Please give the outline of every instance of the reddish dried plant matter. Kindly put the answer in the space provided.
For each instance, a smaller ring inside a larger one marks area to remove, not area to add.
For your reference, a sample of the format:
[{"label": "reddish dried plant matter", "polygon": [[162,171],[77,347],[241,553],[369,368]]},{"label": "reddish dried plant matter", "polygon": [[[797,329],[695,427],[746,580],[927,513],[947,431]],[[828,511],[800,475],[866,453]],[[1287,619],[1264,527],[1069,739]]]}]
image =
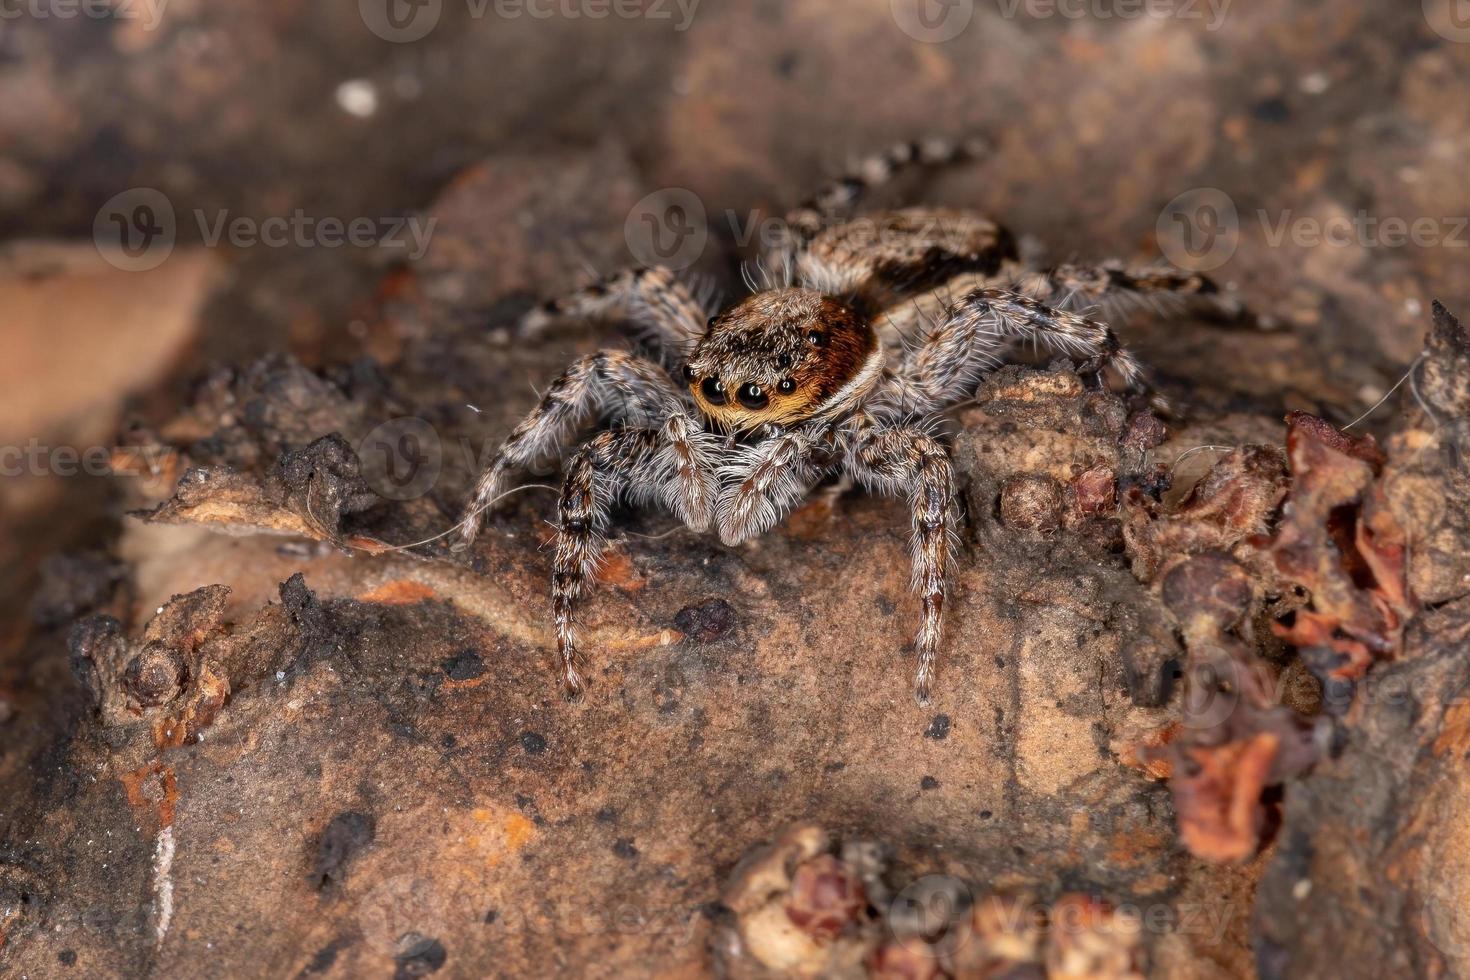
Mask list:
[{"label": "reddish dried plant matter", "polygon": [[1266,813],[1260,802],[1279,746],[1279,737],[1270,732],[1260,732],[1245,739],[1217,745],[1185,748],[1184,771],[1175,774],[1173,784],[1181,840],[1196,856],[1215,861],[1238,861],[1254,855],[1264,828]]},{"label": "reddish dried plant matter", "polygon": [[833,855],[821,855],[800,865],[793,878],[791,892],[785,906],[786,914],[797,927],[818,940],[835,938],[859,919],[866,904],[861,882],[853,872]]},{"label": "reddish dried plant matter", "polygon": [[1311,591],[1309,607],[1296,612],[1293,623],[1276,627],[1278,634],[1301,649],[1310,667],[1324,679],[1351,680],[1362,676],[1374,660],[1392,658],[1401,646],[1401,630],[1414,605],[1405,576],[1406,535],[1389,508],[1380,476],[1386,460],[1372,436],[1352,437],[1303,412],[1290,415],[1287,447],[1295,480],[1283,522],[1270,548],[1276,569],[1284,579]]}]

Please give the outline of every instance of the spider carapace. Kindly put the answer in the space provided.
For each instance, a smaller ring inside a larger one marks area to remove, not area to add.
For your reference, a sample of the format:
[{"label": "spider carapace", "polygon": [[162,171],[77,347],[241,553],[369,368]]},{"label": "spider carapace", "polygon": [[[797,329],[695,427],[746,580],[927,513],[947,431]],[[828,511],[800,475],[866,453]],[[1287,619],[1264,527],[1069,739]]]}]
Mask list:
[{"label": "spider carapace", "polygon": [[758,293],[720,317],[711,318],[705,337],[698,343],[682,371],[699,412],[730,432],[750,432],[764,426],[787,426],[804,422],[818,414],[834,415],[872,389],[880,378],[886,358],[876,332],[866,318],[836,299],[812,290],[789,288]]},{"label": "spider carapace", "polygon": [[671,271],[657,267],[625,271],[532,311],[521,326],[527,335],[563,318],[604,318],[631,325],[651,355],[609,349],[581,358],[552,383],[535,409],[513,430],[479,480],[463,523],[464,543],[472,543],[488,510],[518,471],[560,453],[595,420],[603,425],[565,461],[551,576],[552,607],[564,686],[573,697],[584,689],[575,623],[576,603],[590,585],[613,509],[621,501],[666,507],[694,532],[714,529],[727,546],[745,542],[778,522],[827,477],[836,474],[907,503],[911,522],[912,582],[920,603],[915,694],[921,704],[930,698],[942,628],[948,568],[956,540],[956,484],[947,443],[939,428],[945,410],[971,397],[980,378],[1018,344],[1037,344],[1080,361],[1088,372],[1113,371],[1129,388],[1143,388],[1143,371],[1105,322],[1085,312],[1214,293],[1214,286],[1201,276],[1159,267],[1132,270],[1118,263],[1032,268],[1019,262],[1011,236],[994,221],[964,210],[912,208],[851,218],[860,194],[909,165],[950,163],[976,155],[978,145],[931,142],[898,146],[868,160],[787,215],[785,239],[762,264],[780,279],[715,315]]}]

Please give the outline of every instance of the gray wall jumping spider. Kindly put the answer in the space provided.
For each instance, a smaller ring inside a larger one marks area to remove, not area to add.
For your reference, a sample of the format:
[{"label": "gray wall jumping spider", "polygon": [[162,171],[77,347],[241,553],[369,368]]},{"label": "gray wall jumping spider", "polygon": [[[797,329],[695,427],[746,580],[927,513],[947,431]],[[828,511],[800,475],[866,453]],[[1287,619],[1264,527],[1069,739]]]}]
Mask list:
[{"label": "gray wall jumping spider", "polygon": [[513,473],[559,452],[595,417],[604,427],[565,463],[552,574],[553,611],[565,688],[571,697],[582,691],[574,612],[598,562],[611,510],[620,499],[664,505],[697,533],[714,527],[725,544],[736,545],[771,528],[829,474],[848,475],[871,491],[905,498],[912,515],[913,586],[921,602],[915,694],[921,705],[929,698],[940,641],[948,564],[956,537],[956,485],[949,452],[936,424],[943,410],[972,396],[980,377],[1000,364],[1010,346],[1029,341],[1082,361],[1092,373],[1111,368],[1130,389],[1143,388],[1143,370],[1106,324],[1078,310],[1214,292],[1208,279],[1167,269],[1130,270],[1118,264],[1030,269],[1019,262],[1011,235],[984,216],[961,210],[912,208],[850,219],[860,195],[908,166],[947,164],[975,156],[977,144],[902,144],[864,162],[788,215],[786,240],[766,264],[781,270],[784,285],[762,289],[712,317],[688,288],[662,268],[631,269],[531,312],[522,328],[533,332],[562,317],[621,319],[652,340],[661,362],[614,349],[581,358],[553,382],[534,411],[512,432],[479,480],[462,526],[466,545],[476,538],[484,511],[503,493]]}]

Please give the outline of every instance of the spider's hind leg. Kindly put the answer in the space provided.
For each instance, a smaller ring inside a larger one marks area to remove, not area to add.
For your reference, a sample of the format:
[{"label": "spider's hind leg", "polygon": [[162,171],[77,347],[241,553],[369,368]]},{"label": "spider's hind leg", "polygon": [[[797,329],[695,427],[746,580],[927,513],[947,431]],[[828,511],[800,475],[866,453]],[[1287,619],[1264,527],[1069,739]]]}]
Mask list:
[{"label": "spider's hind leg", "polygon": [[1244,312],[1242,304],[1232,296],[1221,292],[1215,282],[1206,276],[1166,266],[1128,267],[1119,261],[1089,265],[1067,263],[1036,271],[1026,271],[1015,277],[1010,288],[1050,306],[1071,311],[1095,309],[1107,320],[1125,320],[1138,309],[1150,309],[1157,313],[1171,315],[1192,307],[1229,319],[1240,318]]},{"label": "spider's hind leg", "polygon": [[781,238],[772,244],[765,257],[766,263],[777,270],[794,269],[799,257],[819,234],[846,221],[867,192],[891,182],[901,173],[918,168],[946,166],[978,158],[989,152],[990,146],[983,138],[974,137],[958,141],[937,138],[897,144],[860,162],[845,174],[825,184],[815,193],[786,214]]},{"label": "spider's hind leg", "polygon": [[636,339],[649,342],[677,363],[684,359],[704,332],[708,315],[704,304],[687,285],[680,281],[672,270],[661,267],[625,269],[564,297],[545,301],[524,316],[518,329],[523,337],[535,337],[559,321],[571,319],[626,319],[632,326]]},{"label": "spider's hind leg", "polygon": [[936,138],[898,144],[864,159],[845,174],[826,183],[800,205],[787,213],[786,221],[799,240],[809,240],[834,220],[840,220],[849,214],[867,192],[890,182],[903,172],[918,167],[946,166],[978,158],[986,154],[991,147],[983,138],[973,137],[958,141]]}]

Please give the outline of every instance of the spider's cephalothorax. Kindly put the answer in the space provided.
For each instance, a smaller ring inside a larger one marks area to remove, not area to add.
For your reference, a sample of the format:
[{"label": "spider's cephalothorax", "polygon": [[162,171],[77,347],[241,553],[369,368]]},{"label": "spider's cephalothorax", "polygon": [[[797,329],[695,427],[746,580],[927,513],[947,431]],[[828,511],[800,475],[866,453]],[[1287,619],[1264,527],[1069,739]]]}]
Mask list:
[{"label": "spider's cephalothorax", "polygon": [[611,349],[581,358],[550,385],[538,406],[515,428],[479,480],[462,526],[467,545],[514,473],[561,451],[599,415],[607,425],[565,461],[552,572],[552,604],[565,688],[573,696],[582,690],[574,607],[593,577],[612,509],[620,499],[665,506],[696,532],[714,528],[724,544],[739,544],[775,525],[826,477],[837,472],[876,492],[905,498],[911,515],[913,581],[920,603],[915,692],[920,703],[928,701],[940,639],[947,573],[955,535],[956,488],[949,452],[934,423],[944,410],[971,396],[980,377],[1016,343],[1039,344],[1081,361],[1089,371],[1113,370],[1129,387],[1142,387],[1143,371],[1107,325],[1078,308],[1113,309],[1214,292],[1208,279],[1168,269],[1131,270],[1119,264],[1032,269],[1019,263],[1011,236],[995,223],[969,211],[911,208],[848,221],[844,216],[866,187],[884,182],[905,165],[946,163],[974,155],[974,145],[903,144],[865,162],[787,216],[787,237],[771,258],[790,280],[752,295],[714,317],[666,268],[629,270],[531,312],[522,327],[529,334],[563,317],[605,317],[631,324],[656,350],[657,360]]},{"label": "spider's cephalothorax", "polygon": [[832,417],[856,405],[880,380],[885,353],[868,319],[836,299],[810,289],[786,288],[758,293],[712,321],[685,364],[684,373],[699,412],[728,431],[747,432],[765,425],[786,426],[821,415]]}]

